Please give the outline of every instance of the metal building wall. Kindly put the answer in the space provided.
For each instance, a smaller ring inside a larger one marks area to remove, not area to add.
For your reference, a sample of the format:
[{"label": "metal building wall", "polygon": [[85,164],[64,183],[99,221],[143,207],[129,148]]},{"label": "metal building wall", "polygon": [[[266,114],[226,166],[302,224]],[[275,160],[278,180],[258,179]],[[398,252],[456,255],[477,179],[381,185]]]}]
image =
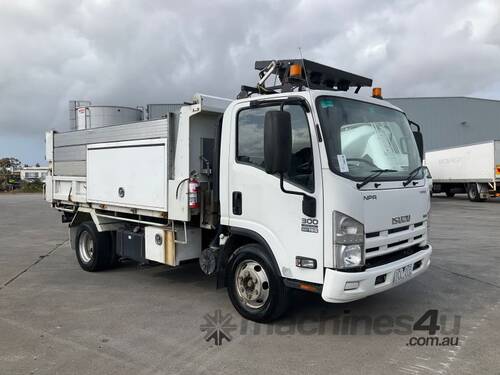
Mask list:
[{"label": "metal building wall", "polygon": [[150,120],[165,118],[169,113],[179,113],[180,109],[183,105],[184,104],[147,104],[147,108],[148,118]]},{"label": "metal building wall", "polygon": [[86,114],[81,118],[77,114],[77,129],[94,128],[115,125],[124,124],[143,120],[143,112],[141,109],[121,106],[88,106],[84,108]]},{"label": "metal building wall", "polygon": [[496,139],[500,139],[500,101],[483,99],[460,97],[436,97],[432,98],[391,98],[386,100],[405,111],[410,119],[421,125],[424,138],[424,144],[425,150],[433,150]]}]

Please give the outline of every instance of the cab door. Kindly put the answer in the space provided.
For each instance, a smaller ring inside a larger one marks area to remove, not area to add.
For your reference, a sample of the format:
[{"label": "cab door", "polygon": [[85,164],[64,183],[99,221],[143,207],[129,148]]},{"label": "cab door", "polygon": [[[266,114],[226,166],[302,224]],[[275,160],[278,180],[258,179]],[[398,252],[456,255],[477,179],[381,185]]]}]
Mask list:
[{"label": "cab door", "polygon": [[[258,234],[264,239],[272,250],[283,277],[317,283],[323,283],[323,202],[321,172],[318,144],[311,114],[304,105],[296,104],[285,105],[284,110],[290,112],[292,125],[292,155],[290,168],[285,178],[284,186],[286,190],[300,192],[316,198],[316,217],[309,217],[304,214],[302,208],[303,196],[288,194],[281,190],[279,176],[267,174],[264,167],[264,120],[266,112],[270,110],[279,110],[279,104],[252,106],[247,102],[235,105],[232,112],[231,143],[228,164],[228,221],[230,226],[243,228]],[[316,260],[316,269],[311,269],[296,267],[296,257],[310,258]]]}]

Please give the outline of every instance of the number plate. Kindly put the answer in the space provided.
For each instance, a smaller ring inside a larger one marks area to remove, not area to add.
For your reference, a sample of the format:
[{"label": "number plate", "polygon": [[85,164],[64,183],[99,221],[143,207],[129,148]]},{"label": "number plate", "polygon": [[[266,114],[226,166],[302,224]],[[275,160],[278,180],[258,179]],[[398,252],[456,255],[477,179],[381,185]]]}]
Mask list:
[{"label": "number plate", "polygon": [[394,274],[393,282],[394,284],[399,283],[407,279],[411,276],[413,269],[413,264],[410,264],[395,271]]}]

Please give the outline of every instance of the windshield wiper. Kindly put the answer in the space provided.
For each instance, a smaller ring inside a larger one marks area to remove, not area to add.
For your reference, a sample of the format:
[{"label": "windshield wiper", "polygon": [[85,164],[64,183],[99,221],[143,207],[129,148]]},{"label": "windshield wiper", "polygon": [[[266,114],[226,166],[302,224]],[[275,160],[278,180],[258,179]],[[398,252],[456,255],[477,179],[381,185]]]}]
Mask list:
[{"label": "windshield wiper", "polygon": [[397,172],[397,170],[391,169],[379,169],[377,170],[372,170],[373,173],[365,178],[362,182],[356,184],[357,188],[359,189],[366,185],[367,184],[372,181],[377,177],[382,174],[388,172]]},{"label": "windshield wiper", "polygon": [[412,171],[409,174],[407,179],[403,182],[403,186],[405,186],[406,187],[417,175],[420,170],[423,169],[424,166],[423,165],[416,168]]}]

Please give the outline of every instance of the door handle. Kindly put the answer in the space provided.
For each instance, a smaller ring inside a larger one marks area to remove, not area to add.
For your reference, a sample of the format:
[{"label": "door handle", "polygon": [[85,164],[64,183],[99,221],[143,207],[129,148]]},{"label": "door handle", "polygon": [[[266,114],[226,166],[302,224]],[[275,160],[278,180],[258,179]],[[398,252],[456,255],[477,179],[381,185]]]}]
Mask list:
[{"label": "door handle", "polygon": [[232,193],[232,211],[234,215],[241,215],[242,213],[242,193],[238,191],[236,191]]}]

